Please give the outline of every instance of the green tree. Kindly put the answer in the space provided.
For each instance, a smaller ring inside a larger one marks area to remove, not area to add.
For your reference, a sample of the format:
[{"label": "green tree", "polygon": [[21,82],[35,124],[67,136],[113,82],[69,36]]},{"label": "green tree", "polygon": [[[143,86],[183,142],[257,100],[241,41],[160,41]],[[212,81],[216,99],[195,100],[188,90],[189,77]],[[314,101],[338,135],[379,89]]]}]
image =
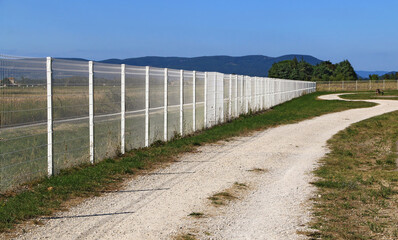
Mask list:
[{"label": "green tree", "polygon": [[298,61],[296,57],[292,60],[287,60],[276,63],[274,63],[269,71],[268,77],[280,78],[298,80],[310,80],[312,76],[313,69],[312,65],[304,61],[305,60]]},{"label": "green tree", "polygon": [[337,64],[333,64],[329,61],[323,62],[314,66],[306,62],[302,59],[299,63],[295,57],[293,60],[287,60],[276,63],[274,63],[269,71],[269,77],[270,77],[299,80],[311,80],[315,81],[322,80],[326,81],[333,80],[354,80],[358,79],[358,77],[349,61],[345,60]]},{"label": "green tree", "polygon": [[341,62],[337,64],[336,63],[336,68],[333,75],[334,75],[336,80],[354,80],[358,79],[358,77],[352,66],[348,60],[345,60]]},{"label": "green tree", "polygon": [[371,74],[370,76],[369,74],[369,79],[372,80],[379,80],[379,76],[376,74]]},{"label": "green tree", "polygon": [[310,64],[306,62],[302,59],[298,64],[298,69],[299,77],[298,79],[309,81],[307,80],[311,80],[314,71],[314,67]]},{"label": "green tree", "polygon": [[329,81],[333,75],[334,69],[335,71],[336,66],[329,61],[324,61],[314,66],[314,68],[312,76],[312,80],[318,80]]},{"label": "green tree", "polygon": [[278,78],[289,79],[292,71],[291,63],[290,65],[291,60],[286,60],[284,61],[283,61],[276,63],[273,64],[269,71],[268,76],[274,78]]}]

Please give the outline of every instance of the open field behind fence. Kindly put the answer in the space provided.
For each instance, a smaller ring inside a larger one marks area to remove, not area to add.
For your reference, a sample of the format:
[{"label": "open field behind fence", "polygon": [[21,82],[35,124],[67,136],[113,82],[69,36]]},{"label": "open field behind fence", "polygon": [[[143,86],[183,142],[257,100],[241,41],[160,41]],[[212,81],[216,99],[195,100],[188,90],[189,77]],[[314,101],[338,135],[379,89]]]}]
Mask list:
[{"label": "open field behind fence", "polygon": [[342,91],[376,91],[376,89],[385,90],[398,90],[398,80],[359,80],[355,81],[317,81],[316,86],[317,91],[335,91],[333,92]]},{"label": "open field behind fence", "polygon": [[120,65],[47,58],[21,58],[0,56],[0,193],[26,182],[48,175],[54,175],[63,169],[85,163],[94,163],[135,148],[148,146],[158,140],[165,141],[225,122],[242,114],[263,110],[316,90],[316,84],[312,82],[298,81],[207,72],[200,72],[137,66]]}]

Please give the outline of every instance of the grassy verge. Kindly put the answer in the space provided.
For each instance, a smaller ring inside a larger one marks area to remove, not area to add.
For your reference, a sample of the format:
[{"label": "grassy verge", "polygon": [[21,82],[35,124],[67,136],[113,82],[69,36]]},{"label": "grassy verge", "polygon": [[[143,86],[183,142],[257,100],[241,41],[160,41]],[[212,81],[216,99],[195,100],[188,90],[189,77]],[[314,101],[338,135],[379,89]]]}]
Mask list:
[{"label": "grassy verge", "polygon": [[323,93],[313,93],[280,105],[269,111],[252,115],[241,116],[233,121],[192,135],[165,143],[157,143],[149,148],[134,150],[119,158],[105,160],[93,166],[85,165],[65,171],[54,177],[29,184],[17,193],[11,193],[0,197],[0,232],[14,227],[17,223],[45,215],[50,215],[55,211],[62,210],[72,199],[89,197],[118,188],[123,180],[136,174],[143,170],[152,168],[156,163],[170,162],[179,154],[192,151],[199,145],[210,143],[242,134],[275,126],[295,122],[327,113],[340,111],[352,108],[367,107],[373,106],[375,104],[363,102],[325,101],[319,101],[315,98]]},{"label": "grassy verge", "polygon": [[353,94],[341,95],[342,98],[347,99],[357,100],[372,99],[387,99],[398,100],[398,90],[386,90],[384,93],[384,95],[377,95],[375,91],[363,92],[356,92],[356,94]]},{"label": "grassy verge", "polygon": [[398,173],[397,168],[398,112],[393,112],[369,119],[355,124],[334,136],[328,143],[332,151],[324,158],[321,166],[315,172],[319,179],[314,183],[318,188],[319,194],[315,201],[314,213],[315,218],[311,226],[318,230],[311,235],[315,238],[330,239],[398,239]]}]

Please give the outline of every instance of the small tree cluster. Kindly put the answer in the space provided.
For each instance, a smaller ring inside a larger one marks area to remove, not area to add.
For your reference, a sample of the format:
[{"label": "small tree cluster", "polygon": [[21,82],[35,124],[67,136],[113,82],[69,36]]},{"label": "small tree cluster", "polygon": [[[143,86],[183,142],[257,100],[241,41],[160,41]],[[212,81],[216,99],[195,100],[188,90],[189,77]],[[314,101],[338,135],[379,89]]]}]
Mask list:
[{"label": "small tree cluster", "polygon": [[392,80],[398,80],[398,72],[390,72],[392,73],[388,73],[381,76],[381,79]]},{"label": "small tree cluster", "polygon": [[358,79],[357,75],[349,61],[345,60],[337,64],[333,64],[329,61],[325,61],[318,64],[314,66],[308,63],[303,60],[299,61],[295,58],[292,60],[287,60],[276,63],[273,64],[269,71],[268,77],[278,78],[298,80],[310,80],[315,81],[322,80],[327,81],[350,80],[354,80]]}]

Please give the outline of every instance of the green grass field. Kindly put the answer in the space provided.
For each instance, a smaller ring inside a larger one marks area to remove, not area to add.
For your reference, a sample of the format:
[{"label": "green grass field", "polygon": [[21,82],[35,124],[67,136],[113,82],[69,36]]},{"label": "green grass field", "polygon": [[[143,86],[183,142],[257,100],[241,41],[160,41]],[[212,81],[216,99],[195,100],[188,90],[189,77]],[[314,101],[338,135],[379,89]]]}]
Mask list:
[{"label": "green grass field", "polygon": [[4,231],[13,227],[16,223],[39,216],[48,215],[62,208],[64,203],[77,197],[88,197],[97,195],[104,190],[117,188],[121,182],[144,169],[152,169],[155,163],[169,162],[181,153],[193,151],[197,146],[214,142],[254,131],[261,130],[278,125],[292,123],[324,114],[332,112],[342,111],[347,109],[373,106],[375,104],[363,102],[325,101],[315,100],[318,96],[326,93],[312,93],[277,106],[270,110],[252,115],[243,115],[232,121],[192,135],[176,139],[166,143],[156,141],[151,147],[130,151],[124,156],[103,161],[93,165],[84,164],[67,170],[62,170],[57,176],[32,182],[22,187],[20,191],[1,196],[0,201],[0,231]]},{"label": "green grass field", "polygon": [[341,95],[342,98],[347,99],[357,100],[374,99],[385,99],[398,100],[398,90],[386,90],[385,92],[384,90],[384,95],[377,95],[375,91],[359,92],[355,94],[351,94]]}]

